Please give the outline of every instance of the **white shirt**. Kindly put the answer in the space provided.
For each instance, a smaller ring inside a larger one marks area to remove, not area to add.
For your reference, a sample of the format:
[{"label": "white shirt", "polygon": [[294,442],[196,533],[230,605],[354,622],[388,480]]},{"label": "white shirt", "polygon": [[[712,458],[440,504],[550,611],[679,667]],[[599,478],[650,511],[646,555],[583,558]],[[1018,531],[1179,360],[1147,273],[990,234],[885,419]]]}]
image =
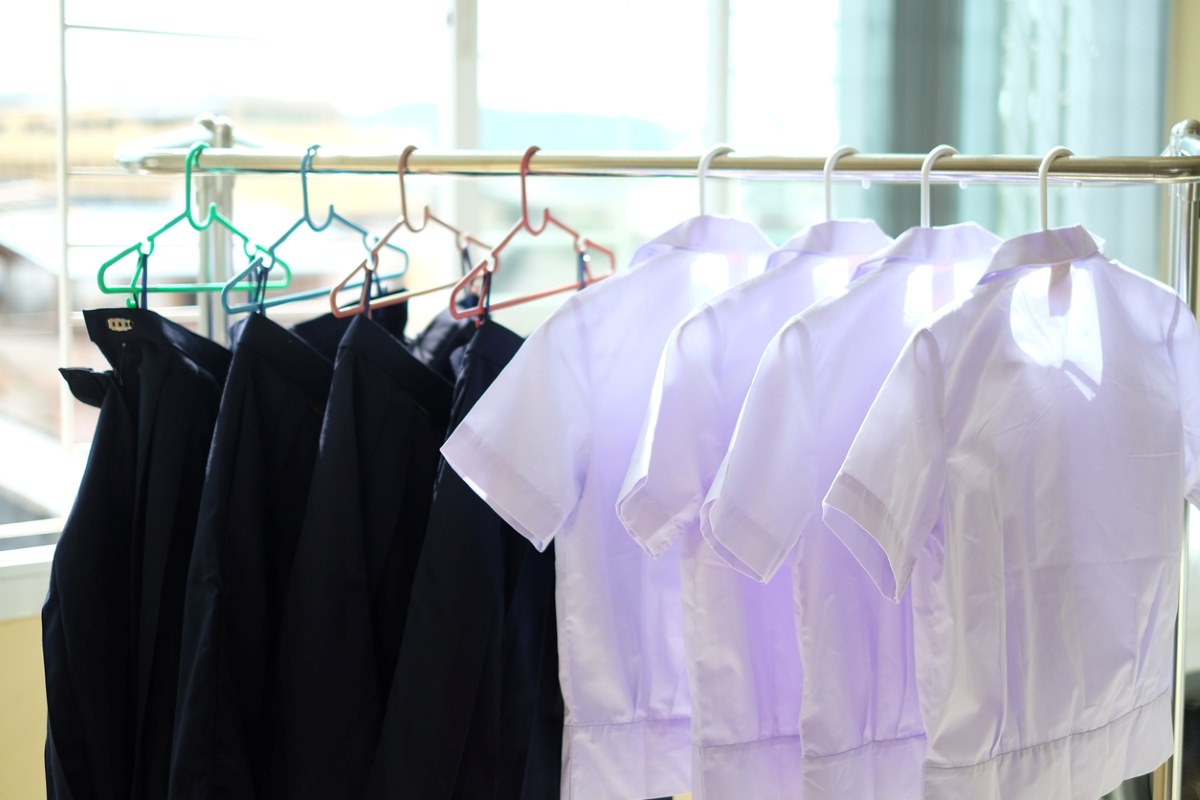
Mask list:
[{"label": "white shirt", "polygon": [[528,340],[443,446],[445,459],[494,509],[540,549],[556,539],[556,604],[561,685],[566,708],[562,797],[625,800],[687,792],[690,786],[690,701],[684,662],[679,562],[675,555],[648,559],[626,533],[613,510],[653,382],[659,353],[671,330],[693,307],[741,280],[761,272],[772,246],[753,225],[726,219],[702,216],[684,223],[643,247],[634,259],[633,269],[570,297]]},{"label": "white shirt", "polygon": [[1149,772],[1171,755],[1171,685],[1184,497],[1200,500],[1200,337],[1191,313],[1173,291],[1100,256],[1096,242],[1080,227],[1019,236],[998,250],[986,276],[970,297],[916,331],[888,377],[825,499],[825,518],[886,596],[900,598],[911,578],[920,702],[928,733],[926,796],[932,800],[1094,800],[1128,777]]},{"label": "white shirt", "polygon": [[801,666],[794,625],[791,583],[787,575],[764,586],[736,574],[704,540],[699,531],[698,512],[723,457],[757,362],[769,340],[792,315],[845,286],[863,259],[891,242],[872,221],[839,221],[817,224],[794,238],[768,259],[768,271],[724,292],[696,309],[673,331],[663,351],[642,431],[617,506],[617,514],[637,541],[656,557],[680,540],[685,642],[693,708],[693,796],[697,798],[794,798],[801,784],[799,722],[801,691]]},{"label": "white shirt", "polygon": [[797,315],[776,335],[762,356],[728,451],[701,511],[702,533],[738,570],[767,581],[792,553],[797,632],[804,669],[800,726],[804,757],[802,766],[804,799],[906,800],[920,798],[924,735],[914,678],[911,610],[907,602],[897,606],[880,597],[854,560],[820,520],[820,499],[833,478],[869,406],[911,330],[935,310],[975,285],[1000,239],[972,224],[906,231],[877,260],[863,264],[863,275],[845,290]]}]

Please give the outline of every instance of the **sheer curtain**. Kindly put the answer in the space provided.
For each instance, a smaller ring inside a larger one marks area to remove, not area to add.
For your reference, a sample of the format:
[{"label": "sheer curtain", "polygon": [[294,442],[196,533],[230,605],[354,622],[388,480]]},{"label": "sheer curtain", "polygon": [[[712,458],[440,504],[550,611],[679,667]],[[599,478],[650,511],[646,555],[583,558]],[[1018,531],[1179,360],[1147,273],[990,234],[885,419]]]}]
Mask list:
[{"label": "sheer curtain", "polygon": [[[838,111],[842,140],[873,152],[920,152],[945,142],[966,154],[1041,153],[1061,143],[1081,155],[1154,155],[1164,147],[1163,113],[1168,0],[1129,3],[1113,0],[1043,2],[1032,0],[973,3],[945,0],[917,3],[841,0]],[[1160,276],[1160,190],[1143,188],[1076,191],[1064,186],[1051,192],[1050,225],[1083,224],[1107,241],[1107,253],[1150,275]],[[945,187],[933,192],[934,224],[972,219],[1006,237],[1030,230],[1037,224],[1037,193],[1027,186],[973,187],[965,191]],[[918,203],[916,187],[877,187],[847,199],[848,210],[877,218],[893,234],[918,221]]]}]

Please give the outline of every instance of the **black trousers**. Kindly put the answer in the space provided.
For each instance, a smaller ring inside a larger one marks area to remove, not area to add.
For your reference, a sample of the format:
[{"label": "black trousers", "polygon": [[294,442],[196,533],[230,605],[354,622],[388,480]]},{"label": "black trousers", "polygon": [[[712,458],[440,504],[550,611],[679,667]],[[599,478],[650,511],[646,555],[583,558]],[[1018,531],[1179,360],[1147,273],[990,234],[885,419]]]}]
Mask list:
[{"label": "black trousers", "polygon": [[[538,553],[529,542],[510,528],[443,461],[439,467],[435,497],[414,581],[401,648],[371,777],[369,797],[380,798],[546,799],[559,797],[564,705],[559,687],[554,600],[554,552]],[[520,347],[522,339],[491,321],[485,323],[466,347],[459,368],[450,427],[462,419]]]},{"label": "black trousers", "polygon": [[[453,390],[451,384],[416,358],[375,321],[360,317],[353,321],[339,348],[304,520],[293,563],[284,607],[276,686],[289,798],[361,798],[376,745],[404,628],[411,585],[427,524],[440,444],[445,436]],[[404,791],[399,797],[418,796]]]},{"label": "black trousers", "polygon": [[46,764],[48,795],[52,798],[165,798],[175,709],[185,583],[210,441],[230,357],[227,350],[147,310],[111,309],[84,312],[88,333],[112,367],[112,371],[62,370],[75,396],[101,408],[91,452],[78,494],[55,553],[42,621],[48,713]]},{"label": "black trousers", "polygon": [[[305,510],[333,368],[332,354],[350,321],[326,316],[300,326],[295,334],[260,315],[250,315],[235,332],[234,353],[216,424],[188,578],[170,791],[171,798],[279,798],[286,796],[272,722],[273,681],[277,668],[277,643],[288,577]],[[306,339],[327,350],[327,357]]]}]

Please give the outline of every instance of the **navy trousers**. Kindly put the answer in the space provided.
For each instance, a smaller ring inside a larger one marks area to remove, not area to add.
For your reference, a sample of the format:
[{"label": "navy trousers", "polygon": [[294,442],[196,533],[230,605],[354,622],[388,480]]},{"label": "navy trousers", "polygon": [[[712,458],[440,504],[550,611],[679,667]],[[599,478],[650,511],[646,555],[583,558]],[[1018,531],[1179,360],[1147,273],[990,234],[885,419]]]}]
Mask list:
[{"label": "navy trousers", "polygon": [[233,358],[217,418],[188,579],[170,792],[172,798],[278,798],[285,797],[273,722],[272,687],[277,665],[277,641],[288,577],[306,505],[333,368],[332,353],[350,321],[327,316],[302,325],[294,333],[256,313],[235,328]]},{"label": "navy trousers", "polygon": [[175,708],[185,584],[212,431],[230,358],[227,350],[147,310],[111,309],[84,312],[87,330],[111,366],[111,371],[62,370],[75,396],[101,409],[90,455],[79,491],[55,552],[48,595],[42,612],[44,660],[48,709],[46,756],[47,787],[50,798],[162,798],[166,796]]},{"label": "navy trousers", "polygon": [[440,445],[445,435],[454,387],[372,319],[355,318],[339,347],[304,519],[294,558],[281,623],[281,643],[275,682],[289,798],[358,798],[364,791],[404,629],[411,584],[426,529]]},{"label": "navy trousers", "polygon": [[[554,599],[555,570],[552,546],[543,554],[503,522],[443,461],[439,468],[432,510],[415,576],[407,621],[370,782],[370,798],[460,798],[464,800],[548,800],[559,796],[564,707],[559,686]],[[462,420],[522,344],[518,336],[488,320],[465,348],[459,366],[450,425]]]}]

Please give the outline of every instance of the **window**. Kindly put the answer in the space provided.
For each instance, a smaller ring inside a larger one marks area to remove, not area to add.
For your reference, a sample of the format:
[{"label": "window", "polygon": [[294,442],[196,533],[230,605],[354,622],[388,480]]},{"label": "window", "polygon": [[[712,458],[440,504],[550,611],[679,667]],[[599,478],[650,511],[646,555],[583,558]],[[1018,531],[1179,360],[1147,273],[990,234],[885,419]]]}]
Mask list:
[{"label": "window", "polygon": [[[178,0],[98,4],[67,0],[65,69],[68,86],[69,252],[72,309],[114,301],[94,289],[95,265],[180,208],[183,182],[174,177],[129,176],[113,164],[114,151],[183,144],[207,133],[193,124],[201,112],[232,118],[236,141],[299,149],[317,142],[336,149],[478,146],[489,149],[701,150],[719,135],[746,152],[826,152],[842,142],[873,152],[922,151],[946,140],[969,152],[1041,152],[1064,141],[1080,153],[1154,153],[1162,147],[1166,4],[1007,1],[995,4],[867,2],[863,0],[789,6],[746,0],[697,6],[680,0],[623,1],[588,13],[543,0],[504,4],[447,1],[404,8],[350,0],[318,19],[275,2],[219,0],[202,14]],[[40,5],[0,31],[0,126],[7,132],[0,160],[0,321],[0,421],[50,437],[73,429],[72,442],[86,443],[92,420],[77,404],[55,402],[59,382],[45,363],[98,364],[75,318],[68,347],[59,349],[56,313],[58,250],[55,216],[57,25],[53,10]],[[623,256],[695,205],[694,188],[687,180],[533,180],[530,192],[533,207],[551,205],[571,219],[584,219]],[[1111,251],[1138,268],[1159,274],[1159,192],[1145,189],[1079,192],[1054,190],[1052,218],[1081,220],[1109,238]],[[714,182],[714,207],[744,214],[779,242],[821,214],[821,189],[811,182]],[[470,228],[496,239],[517,215],[515,181],[410,180],[415,202],[431,201]],[[1037,199],[1027,186],[935,190],[935,222],[971,217],[1007,236],[1032,227]],[[314,204],[329,204],[376,230],[397,212],[395,179],[317,176],[310,180]],[[236,213],[266,240],[299,215],[296,176],[242,176],[233,191]],[[894,234],[916,220],[916,191],[910,186],[841,187],[835,195],[842,216],[873,216]],[[324,285],[355,260],[348,236],[300,237],[293,246],[302,285]],[[152,266],[158,276],[197,274],[197,237],[180,231],[169,236]],[[437,242],[412,238],[411,285],[457,270],[457,259]],[[508,271],[501,292],[538,280],[537,269]],[[474,55],[456,37],[456,13],[477,34]],[[728,45],[728,71],[714,73],[715,42]],[[554,243],[535,241],[526,254],[553,257]],[[169,313],[196,323],[201,312],[180,306]]]},{"label": "window", "polygon": [[[78,309],[118,301],[95,290],[96,264],[179,210],[183,183],[176,177],[130,176],[113,164],[114,152],[180,145],[210,134],[194,124],[201,112],[229,117],[238,143],[399,151],[404,145],[521,150],[533,143],[547,149],[701,151],[718,136],[746,152],[825,152],[844,142],[869,152],[922,151],[948,140],[965,152],[1041,152],[1064,141],[1080,153],[1153,153],[1161,148],[1167,4],[1006,1],[998,4],[841,2],[782,6],[757,0],[731,0],[698,6],[681,0],[623,1],[587,12],[542,0],[385,5],[349,0],[320,18],[268,0],[218,0],[199,14],[181,0],[92,3],[66,0],[70,306],[75,313],[62,346],[57,325],[56,62],[54,9],[39,5],[0,31],[0,127],[7,131],[0,170],[0,424],[52,441],[63,430],[75,445],[86,445],[94,417],[77,403],[58,403],[59,381],[46,363],[100,365],[79,324]],[[673,180],[532,180],[532,207],[551,206],[627,256],[637,244],[696,207],[694,184]],[[1081,220],[1110,239],[1110,251],[1134,266],[1159,275],[1159,192],[1131,187],[1117,192],[1054,190],[1052,218]],[[779,242],[820,215],[822,198],[817,184],[791,181],[713,182],[713,207],[748,216]],[[486,239],[500,236],[517,216],[516,181],[427,179],[410,179],[414,204],[429,201]],[[935,222],[971,217],[1007,236],[1033,226],[1037,199],[1028,186],[935,190]],[[266,242],[300,214],[296,176],[245,176],[198,180],[231,192],[237,217]],[[315,175],[309,180],[314,206],[331,204],[374,231],[385,227],[398,210],[394,178]],[[894,234],[916,221],[916,188],[839,186],[834,207],[844,216],[873,216]],[[289,246],[302,286],[328,285],[355,262],[353,235],[298,235]],[[506,271],[496,291],[517,291],[551,268],[573,275],[573,266],[554,242],[535,240],[514,249],[513,259],[547,265]],[[410,238],[410,286],[437,281],[459,266],[454,253],[435,237]],[[166,237],[151,266],[157,276],[183,280],[199,270],[198,236],[181,230]],[[212,298],[199,298],[200,306],[170,306],[180,298],[159,295],[155,304],[187,324],[199,324]],[[417,315],[435,313],[438,299],[414,304]],[[528,328],[547,311],[540,305],[526,309]],[[19,505],[31,488],[7,486]],[[316,303],[284,312],[300,316],[320,309]],[[720,72],[722,43],[728,47],[728,70]]]}]

